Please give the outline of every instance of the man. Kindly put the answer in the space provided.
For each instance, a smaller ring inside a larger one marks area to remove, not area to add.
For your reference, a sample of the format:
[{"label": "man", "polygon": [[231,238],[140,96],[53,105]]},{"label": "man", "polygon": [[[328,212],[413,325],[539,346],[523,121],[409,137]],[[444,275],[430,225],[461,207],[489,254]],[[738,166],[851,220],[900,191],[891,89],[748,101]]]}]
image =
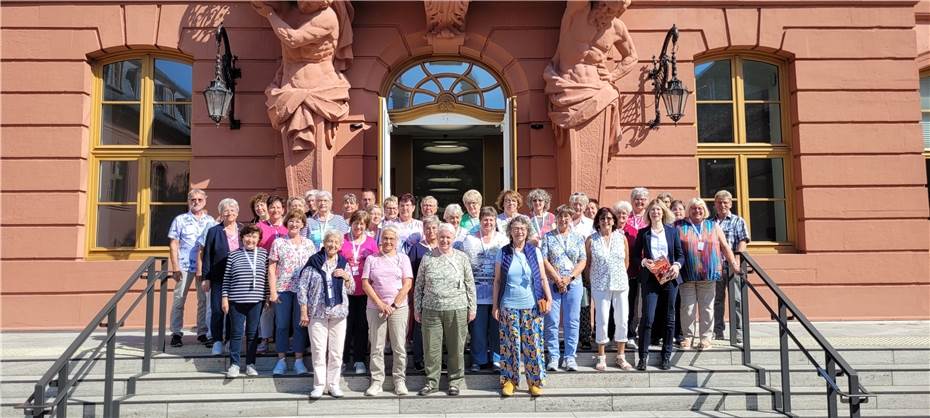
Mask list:
[{"label": "man", "polygon": [[[728,288],[735,307],[735,323],[731,324],[736,333],[736,343],[742,343],[741,327],[742,323],[741,298],[739,278],[738,274],[739,266],[730,266],[724,260],[724,279],[717,282],[714,309],[715,323],[714,328],[715,338],[723,341],[725,326],[724,321],[725,299]],[[714,220],[722,229],[734,253],[745,251],[750,238],[745,220],[739,216],[731,212],[732,204],[732,194],[724,189],[716,193],[714,203],[716,214]]]},{"label": "man", "polygon": [[365,189],[361,194],[360,205],[360,209],[367,211],[376,201],[376,195],[375,191],[370,189]]},{"label": "man", "polygon": [[199,282],[201,278],[195,274],[198,248],[198,239],[206,229],[216,225],[215,219],[207,214],[205,210],[207,195],[202,189],[192,189],[188,194],[188,212],[177,216],[173,221],[168,232],[169,241],[169,265],[176,283],[174,290],[171,320],[171,326],[172,338],[170,344],[174,347],[182,347],[184,309],[187,295],[191,282],[195,282],[197,297],[197,312],[196,323],[199,342],[203,343],[207,341],[206,302],[206,296]]},{"label": "man", "polygon": [[437,199],[432,196],[426,196],[421,200],[420,205],[420,220],[430,216],[436,216],[438,209],[438,203]]}]

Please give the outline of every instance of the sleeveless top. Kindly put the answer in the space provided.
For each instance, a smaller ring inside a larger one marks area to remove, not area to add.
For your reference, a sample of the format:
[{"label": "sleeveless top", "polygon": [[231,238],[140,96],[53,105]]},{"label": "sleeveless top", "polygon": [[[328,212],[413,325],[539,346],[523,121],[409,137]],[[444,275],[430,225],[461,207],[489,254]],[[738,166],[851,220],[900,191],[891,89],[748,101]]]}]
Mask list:
[{"label": "sleeveless top", "polygon": [[687,220],[677,222],[678,231],[685,257],[685,262],[681,270],[682,279],[686,281],[716,281],[721,279],[723,259],[719,240],[714,231],[714,222],[706,219],[696,226]]},{"label": "sleeveless top", "polygon": [[[524,245],[523,252],[530,267],[532,279],[531,283],[533,294],[537,301],[545,297],[540,281],[542,277],[542,273],[539,269],[539,261],[536,256],[536,247],[531,244],[527,243]],[[514,249],[512,244],[508,244],[501,249],[500,258],[501,256],[501,274],[506,276],[514,257]],[[503,298],[503,293],[506,286],[501,285],[499,289],[498,298],[499,303]]]},{"label": "sleeveless top", "polygon": [[627,256],[625,252],[625,237],[622,230],[611,231],[609,246],[603,236],[599,233],[591,234],[591,247],[590,271],[591,289],[601,291],[620,291],[627,290],[629,286],[627,274],[624,261]]}]

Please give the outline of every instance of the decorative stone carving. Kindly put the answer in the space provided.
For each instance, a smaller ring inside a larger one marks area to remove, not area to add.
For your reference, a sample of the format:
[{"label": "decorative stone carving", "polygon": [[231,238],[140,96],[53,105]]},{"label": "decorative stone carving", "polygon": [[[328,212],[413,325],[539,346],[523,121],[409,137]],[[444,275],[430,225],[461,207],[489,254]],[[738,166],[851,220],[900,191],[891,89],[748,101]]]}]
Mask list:
[{"label": "decorative stone carving", "polygon": [[289,196],[302,195],[307,189],[323,187],[324,165],[332,165],[324,159],[324,153],[332,149],[338,125],[349,114],[349,83],[342,72],[348,68],[352,59],[352,27],[353,8],[348,1],[319,0],[315,1],[297,1],[297,7],[281,11],[261,1],[252,2],[253,8],[269,22],[275,34],[281,42],[282,57],[281,64],[272,81],[266,89],[268,115],[273,127],[279,131],[282,139],[286,178]]},{"label": "decorative stone carving", "polygon": [[630,0],[607,1],[567,1],[562,19],[557,52],[544,72],[545,90],[549,98],[549,115],[554,127],[557,144],[561,147],[569,143],[571,160],[600,161],[600,165],[587,164],[592,168],[592,173],[575,173],[579,183],[570,185],[572,191],[585,191],[596,197],[602,189],[601,180],[608,156],[618,149],[620,137],[620,96],[618,81],[632,70],[638,59],[632,40],[626,26],[618,17],[629,8]]},{"label": "decorative stone carving", "polygon": [[428,44],[434,47],[434,52],[446,53],[457,52],[457,47],[464,44],[466,16],[469,4],[469,0],[424,0],[424,6],[427,20],[426,37]]}]

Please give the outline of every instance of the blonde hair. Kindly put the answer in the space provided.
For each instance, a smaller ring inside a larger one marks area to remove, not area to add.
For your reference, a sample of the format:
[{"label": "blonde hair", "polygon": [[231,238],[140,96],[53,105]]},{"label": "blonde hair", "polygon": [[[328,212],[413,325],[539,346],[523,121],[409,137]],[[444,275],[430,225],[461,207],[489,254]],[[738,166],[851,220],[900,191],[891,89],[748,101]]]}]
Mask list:
[{"label": "blonde hair", "polygon": [[464,193],[462,199],[463,203],[473,202],[477,202],[481,206],[483,199],[481,193],[474,189],[470,189]]},{"label": "blonde hair", "polygon": [[663,224],[672,224],[675,219],[674,214],[670,210],[661,200],[657,199],[653,199],[647,206],[645,212],[646,216],[645,216],[647,224],[651,227],[652,223],[651,217],[649,214],[653,207],[658,207],[662,209],[663,215]]}]

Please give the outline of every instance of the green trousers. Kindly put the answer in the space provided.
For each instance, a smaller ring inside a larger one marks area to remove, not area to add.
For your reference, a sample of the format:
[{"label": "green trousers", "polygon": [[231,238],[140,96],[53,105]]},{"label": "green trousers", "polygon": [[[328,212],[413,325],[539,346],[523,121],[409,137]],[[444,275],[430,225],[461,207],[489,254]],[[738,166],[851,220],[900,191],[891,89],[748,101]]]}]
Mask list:
[{"label": "green trousers", "polygon": [[444,341],[448,355],[449,387],[460,387],[464,380],[464,351],[467,332],[467,309],[440,311],[423,309],[421,316],[421,325],[425,355],[424,359],[427,384],[438,388],[442,362],[442,346]]}]

